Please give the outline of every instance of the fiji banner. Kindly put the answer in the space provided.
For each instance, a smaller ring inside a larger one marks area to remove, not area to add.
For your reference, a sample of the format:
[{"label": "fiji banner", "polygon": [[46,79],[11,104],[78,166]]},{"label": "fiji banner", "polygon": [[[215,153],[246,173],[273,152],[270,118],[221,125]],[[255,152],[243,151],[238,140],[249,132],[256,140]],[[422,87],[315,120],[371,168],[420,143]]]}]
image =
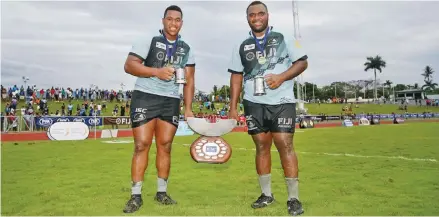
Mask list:
[{"label": "fiji banner", "polygon": [[35,124],[40,127],[48,127],[55,123],[60,122],[82,122],[86,124],[88,126],[102,126],[103,122],[101,117],[91,117],[93,116],[87,117],[76,116],[74,117],[52,117],[48,116],[50,117],[36,117],[35,120]]},{"label": "fiji banner", "polygon": [[130,117],[125,117],[119,116],[121,117],[106,117],[103,119],[104,125],[131,125],[131,121]]}]

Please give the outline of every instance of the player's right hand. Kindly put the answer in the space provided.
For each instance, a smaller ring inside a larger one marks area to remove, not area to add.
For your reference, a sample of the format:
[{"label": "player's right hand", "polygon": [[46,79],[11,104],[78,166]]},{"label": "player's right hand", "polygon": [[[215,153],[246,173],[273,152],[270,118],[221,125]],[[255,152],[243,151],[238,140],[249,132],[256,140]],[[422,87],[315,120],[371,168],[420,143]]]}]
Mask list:
[{"label": "player's right hand", "polygon": [[159,69],[157,74],[156,77],[162,80],[166,81],[170,81],[174,75],[175,69],[172,67],[164,67]]},{"label": "player's right hand", "polygon": [[228,114],[229,119],[234,119],[238,121],[239,121],[239,117],[238,113],[236,109],[231,109]]}]

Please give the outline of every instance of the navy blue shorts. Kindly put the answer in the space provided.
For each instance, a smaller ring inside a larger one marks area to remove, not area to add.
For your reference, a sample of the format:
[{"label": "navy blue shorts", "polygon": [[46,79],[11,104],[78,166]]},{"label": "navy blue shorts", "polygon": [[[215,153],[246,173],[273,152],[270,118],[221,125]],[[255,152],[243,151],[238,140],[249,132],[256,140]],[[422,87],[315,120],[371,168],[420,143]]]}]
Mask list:
[{"label": "navy blue shorts", "polygon": [[180,110],[180,99],[169,97],[152,94],[147,93],[135,90],[132,95],[130,112],[131,124],[132,128],[135,128],[145,124],[152,120],[156,118],[166,121],[170,123],[176,127],[178,127]]},{"label": "navy blue shorts", "polygon": [[270,132],[277,133],[275,132],[295,133],[296,103],[288,103],[277,105],[270,105],[254,103],[243,99],[244,111],[246,117],[246,121],[248,129],[248,134],[253,135],[258,134],[263,132],[265,133]]}]

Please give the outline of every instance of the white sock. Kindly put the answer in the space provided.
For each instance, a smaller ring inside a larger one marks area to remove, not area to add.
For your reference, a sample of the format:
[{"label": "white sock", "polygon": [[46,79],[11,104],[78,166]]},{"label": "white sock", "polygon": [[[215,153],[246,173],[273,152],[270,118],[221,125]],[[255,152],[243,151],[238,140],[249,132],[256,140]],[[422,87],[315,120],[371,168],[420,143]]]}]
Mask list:
[{"label": "white sock", "polygon": [[298,178],[287,178],[286,176],[285,180],[287,185],[288,196],[288,200],[295,198],[298,200],[299,200],[298,183],[299,183]]},{"label": "white sock", "polygon": [[135,194],[140,195],[141,193],[141,192],[143,181],[139,181],[141,182],[132,182],[132,192],[133,196]]},{"label": "white sock", "polygon": [[259,182],[262,193],[266,195],[267,196],[271,197],[272,194],[271,189],[271,174],[264,174],[259,176]]}]

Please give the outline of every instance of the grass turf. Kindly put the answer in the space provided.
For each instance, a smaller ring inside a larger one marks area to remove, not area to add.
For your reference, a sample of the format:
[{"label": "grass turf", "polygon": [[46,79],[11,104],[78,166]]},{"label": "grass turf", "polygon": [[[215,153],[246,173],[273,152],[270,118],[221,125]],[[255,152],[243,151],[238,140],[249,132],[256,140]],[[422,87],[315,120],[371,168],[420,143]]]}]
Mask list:
[{"label": "grass turf", "polygon": [[[436,200],[439,193],[439,123],[406,123],[401,125],[385,125],[344,128],[327,128],[300,130],[295,134],[295,146],[298,153],[300,173],[300,198],[303,203],[306,215],[427,215],[432,216],[439,215],[439,205]],[[130,165],[133,148],[132,143],[122,144],[107,144],[100,140],[86,140],[86,141],[2,143],[2,215],[123,215],[122,210],[130,194]],[[171,174],[167,191],[179,203],[174,206],[164,206],[156,204],[153,200],[156,189],[155,149],[151,147],[149,164],[143,189],[144,206],[134,215],[257,215],[272,216],[287,215],[286,206],[287,193],[279,158],[273,145],[272,160],[272,190],[277,201],[269,207],[255,211],[249,206],[260,194],[254,163],[254,146],[249,136],[244,133],[230,133],[223,137],[231,143],[233,150],[232,158],[224,165],[198,164],[191,160],[187,144],[191,144],[196,136],[176,137],[173,144]],[[415,158],[436,159],[436,161],[409,160]],[[389,158],[393,156],[401,156],[407,159]],[[132,138],[121,138],[118,140],[132,140]],[[342,153],[351,155],[337,155]]]}]

